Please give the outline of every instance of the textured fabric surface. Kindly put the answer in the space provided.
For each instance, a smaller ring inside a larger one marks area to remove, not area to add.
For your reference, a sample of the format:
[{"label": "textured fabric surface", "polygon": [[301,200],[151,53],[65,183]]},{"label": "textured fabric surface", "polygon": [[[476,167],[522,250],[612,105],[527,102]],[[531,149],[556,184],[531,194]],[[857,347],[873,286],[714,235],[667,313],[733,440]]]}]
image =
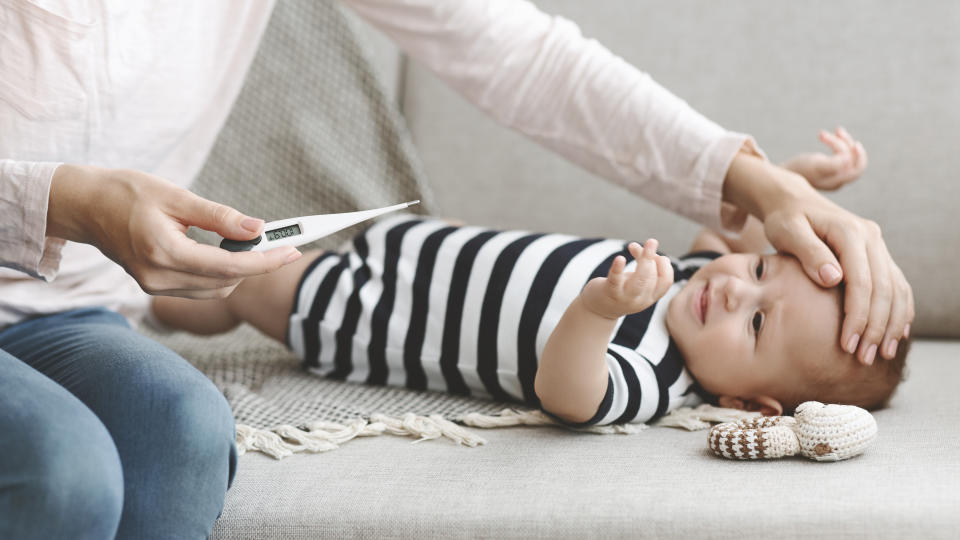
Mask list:
[{"label": "textured fabric surface", "polygon": [[400,416],[407,413],[422,415],[438,414],[450,420],[458,420],[468,413],[492,414],[516,405],[487,400],[466,398],[435,392],[415,392],[402,388],[364,385],[331,380],[305,372],[297,358],[283,346],[265,337],[251,327],[245,325],[230,333],[208,338],[194,336],[181,332],[165,335],[142,329],[187,358],[222,390],[234,411],[236,422],[256,428],[269,429],[284,424],[300,427],[315,421],[345,423],[360,417],[367,418],[376,413],[392,416]]},{"label": "textured fabric surface", "polygon": [[481,431],[488,444],[474,448],[459,447],[445,440],[412,444],[407,438],[383,437],[355,440],[336,451],[313,455],[297,455],[278,461],[253,452],[241,457],[236,480],[212,537],[219,539],[396,538],[454,537],[519,538],[657,537],[662,538],[953,538],[960,527],[960,433],[960,402],[953,383],[960,378],[960,342],[915,342],[909,364],[909,375],[887,409],[875,412],[879,438],[860,456],[839,463],[820,463],[797,457],[761,462],[730,461],[713,456],[707,445],[707,431],[689,432],[667,428],[652,428],[635,435],[599,436],[549,428],[516,428]]},{"label": "textured fabric surface", "polygon": [[[540,9],[576,20],[587,37],[593,36],[724,127],[753,135],[773,161],[783,161],[795,153],[822,150],[816,130],[843,124],[864,143],[870,162],[862,180],[828,196],[855,212],[880,223],[890,252],[914,288],[918,314],[913,330],[915,335],[960,337],[960,289],[954,285],[960,242],[960,215],[954,208],[960,199],[959,152],[960,49],[955,31],[960,25],[960,4],[951,0],[926,0],[910,3],[857,0],[771,3],[760,0],[740,0],[736,2],[620,0],[587,3],[580,0],[536,0]],[[658,238],[665,253],[684,253],[698,227],[589,174],[486,117],[412,61],[406,74],[404,112],[440,204],[449,215],[470,223],[620,238],[642,234]]]}]

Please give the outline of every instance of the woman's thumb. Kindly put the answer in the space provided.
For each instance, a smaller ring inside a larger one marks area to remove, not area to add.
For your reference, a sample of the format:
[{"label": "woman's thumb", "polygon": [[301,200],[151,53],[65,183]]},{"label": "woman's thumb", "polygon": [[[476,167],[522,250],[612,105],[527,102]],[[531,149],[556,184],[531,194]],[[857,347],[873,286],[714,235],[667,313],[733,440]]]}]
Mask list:
[{"label": "woman's thumb", "polygon": [[779,251],[785,252],[796,256],[807,275],[816,283],[824,287],[831,287],[837,285],[843,278],[840,265],[836,257],[829,247],[815,232],[806,220],[792,222],[790,226],[783,227],[779,226],[767,227],[768,238],[773,246]]},{"label": "woman's thumb", "polygon": [[178,217],[187,224],[218,233],[225,238],[240,240],[249,240],[260,233],[264,224],[263,220],[247,216],[229,206],[211,201],[198,196],[193,195],[188,203],[181,210]]}]

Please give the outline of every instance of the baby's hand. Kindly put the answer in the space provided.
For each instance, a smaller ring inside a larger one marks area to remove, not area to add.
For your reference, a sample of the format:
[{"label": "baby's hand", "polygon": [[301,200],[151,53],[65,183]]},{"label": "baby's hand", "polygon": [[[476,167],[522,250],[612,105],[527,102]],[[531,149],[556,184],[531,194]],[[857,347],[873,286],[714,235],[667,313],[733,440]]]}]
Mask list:
[{"label": "baby's hand", "polygon": [[804,176],[813,187],[820,190],[835,190],[857,179],[865,170],[867,163],[867,154],[862,144],[854,139],[844,128],[838,127],[834,133],[821,130],[819,134],[819,139],[833,151],[833,155],[818,153],[801,154],[786,161],[782,166]]},{"label": "baby's hand", "polygon": [[654,239],[648,239],[642,247],[634,241],[628,245],[628,249],[638,263],[632,272],[625,272],[626,258],[618,255],[614,260],[607,276],[591,279],[580,294],[585,307],[592,312],[603,317],[614,319],[644,310],[663,296],[673,282],[673,270],[668,257],[657,255],[658,242]]}]

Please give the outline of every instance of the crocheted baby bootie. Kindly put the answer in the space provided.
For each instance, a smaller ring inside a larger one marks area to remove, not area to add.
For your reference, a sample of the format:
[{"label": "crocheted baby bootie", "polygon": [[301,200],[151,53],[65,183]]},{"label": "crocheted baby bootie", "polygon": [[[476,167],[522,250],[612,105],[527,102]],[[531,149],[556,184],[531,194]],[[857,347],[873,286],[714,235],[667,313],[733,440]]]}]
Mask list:
[{"label": "crocheted baby bootie", "polygon": [[798,454],[817,461],[839,461],[861,454],[877,435],[877,425],[872,415],[864,409],[850,405],[823,404],[815,401],[809,401],[797,406],[794,416],[761,417],[718,424],[711,429],[708,438],[709,446],[716,455],[731,459],[764,459],[784,457]]}]

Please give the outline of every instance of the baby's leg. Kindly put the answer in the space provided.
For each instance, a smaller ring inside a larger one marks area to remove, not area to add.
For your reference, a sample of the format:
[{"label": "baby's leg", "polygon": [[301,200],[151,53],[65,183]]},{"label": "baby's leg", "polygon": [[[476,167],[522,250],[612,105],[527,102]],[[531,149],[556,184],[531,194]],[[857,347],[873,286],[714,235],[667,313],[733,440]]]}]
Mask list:
[{"label": "baby's leg", "polygon": [[233,328],[241,322],[246,321],[270,337],[283,343],[286,339],[287,327],[299,280],[310,263],[323,253],[319,250],[307,252],[299,259],[273,272],[246,278],[227,299],[202,300],[168,297],[154,297],[152,304],[153,315],[162,323],[170,327],[200,334],[212,334],[224,332]]}]

